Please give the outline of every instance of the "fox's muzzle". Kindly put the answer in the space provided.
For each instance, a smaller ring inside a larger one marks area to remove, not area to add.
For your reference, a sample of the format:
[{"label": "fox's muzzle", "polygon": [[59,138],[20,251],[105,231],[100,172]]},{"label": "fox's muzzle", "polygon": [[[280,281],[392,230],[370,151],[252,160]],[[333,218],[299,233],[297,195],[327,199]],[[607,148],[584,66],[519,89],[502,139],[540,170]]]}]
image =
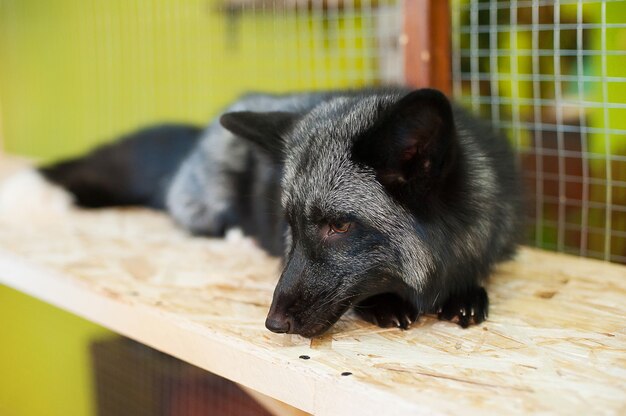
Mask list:
[{"label": "fox's muzzle", "polygon": [[346,298],[337,292],[338,282],[332,275],[307,259],[300,247],[296,245],[289,256],[285,267],[274,292],[272,303],[265,322],[266,328],[275,333],[282,333],[297,334],[307,337],[319,335],[336,322],[343,313],[347,310],[349,303],[345,302]]},{"label": "fox's muzzle", "polygon": [[274,298],[266,319],[265,324],[266,328],[275,333],[293,333],[295,329],[295,323],[293,315],[289,314],[288,310],[291,302],[284,296],[277,296],[277,292],[275,292]]}]

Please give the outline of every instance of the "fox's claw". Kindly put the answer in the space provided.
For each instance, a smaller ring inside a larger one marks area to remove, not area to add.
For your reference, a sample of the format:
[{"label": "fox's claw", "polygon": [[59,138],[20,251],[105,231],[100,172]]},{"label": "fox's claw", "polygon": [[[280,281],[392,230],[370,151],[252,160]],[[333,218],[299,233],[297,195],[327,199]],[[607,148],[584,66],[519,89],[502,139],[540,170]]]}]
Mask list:
[{"label": "fox's claw", "polygon": [[488,315],[488,309],[489,303],[487,294],[484,288],[477,286],[462,295],[454,295],[449,298],[442,307],[438,314],[438,319],[453,321],[459,324],[461,327],[466,328],[471,324],[478,324],[484,321]]},{"label": "fox's claw", "polygon": [[383,328],[398,327],[402,329],[408,329],[412,323],[416,321],[419,315],[419,311],[409,302],[396,295],[390,293],[373,296],[361,302],[355,306],[354,310],[365,320]]}]

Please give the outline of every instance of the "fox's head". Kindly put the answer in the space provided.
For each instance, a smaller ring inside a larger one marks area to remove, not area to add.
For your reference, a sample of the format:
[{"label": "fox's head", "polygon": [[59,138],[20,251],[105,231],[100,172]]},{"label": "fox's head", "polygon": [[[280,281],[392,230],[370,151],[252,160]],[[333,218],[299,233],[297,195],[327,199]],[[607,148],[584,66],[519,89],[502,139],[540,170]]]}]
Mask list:
[{"label": "fox's head", "polygon": [[239,112],[222,115],[221,124],[238,136],[248,139],[267,152],[283,167],[282,205],[288,225],[284,266],[265,325],[272,331],[298,334],[309,337],[320,334],[331,326],[353,305],[377,294],[394,293],[410,301],[417,298],[433,267],[433,256],[425,243],[427,230],[417,221],[416,213],[432,208],[431,195],[451,175],[458,160],[458,150],[451,107],[446,97],[436,90],[423,89],[406,94],[400,92],[375,96],[351,96],[336,98],[319,105],[306,114],[283,112]]}]

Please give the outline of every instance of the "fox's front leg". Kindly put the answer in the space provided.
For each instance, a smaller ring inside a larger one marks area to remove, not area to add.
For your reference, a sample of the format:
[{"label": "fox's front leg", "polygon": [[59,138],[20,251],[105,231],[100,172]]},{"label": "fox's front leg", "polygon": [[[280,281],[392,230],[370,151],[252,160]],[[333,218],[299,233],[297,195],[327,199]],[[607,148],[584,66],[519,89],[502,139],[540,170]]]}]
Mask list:
[{"label": "fox's front leg", "polygon": [[478,324],[484,321],[488,315],[489,302],[487,294],[484,288],[479,286],[474,286],[468,290],[451,296],[446,300],[438,313],[439,319],[452,321],[458,323],[461,327],[466,328],[471,324]]},{"label": "fox's front leg", "polygon": [[396,327],[404,329],[408,329],[411,324],[417,320],[419,312],[415,306],[410,302],[405,300],[399,296],[391,293],[385,293],[368,298],[354,306],[355,312],[362,318],[367,321],[383,328]]}]

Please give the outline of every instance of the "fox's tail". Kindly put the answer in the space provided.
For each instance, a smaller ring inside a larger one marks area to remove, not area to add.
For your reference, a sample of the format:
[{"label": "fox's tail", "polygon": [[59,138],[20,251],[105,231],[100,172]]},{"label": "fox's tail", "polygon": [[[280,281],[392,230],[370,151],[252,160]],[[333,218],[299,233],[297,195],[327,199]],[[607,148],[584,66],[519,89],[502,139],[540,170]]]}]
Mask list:
[{"label": "fox's tail", "polygon": [[76,203],[80,206],[92,208],[137,205],[160,209],[164,208],[165,194],[169,183],[180,164],[193,148],[200,138],[201,128],[189,125],[162,125],[141,130],[123,137],[114,143],[102,146],[83,157],[64,161],[51,165],[39,168],[40,173],[51,182],[64,188],[73,195]]}]

